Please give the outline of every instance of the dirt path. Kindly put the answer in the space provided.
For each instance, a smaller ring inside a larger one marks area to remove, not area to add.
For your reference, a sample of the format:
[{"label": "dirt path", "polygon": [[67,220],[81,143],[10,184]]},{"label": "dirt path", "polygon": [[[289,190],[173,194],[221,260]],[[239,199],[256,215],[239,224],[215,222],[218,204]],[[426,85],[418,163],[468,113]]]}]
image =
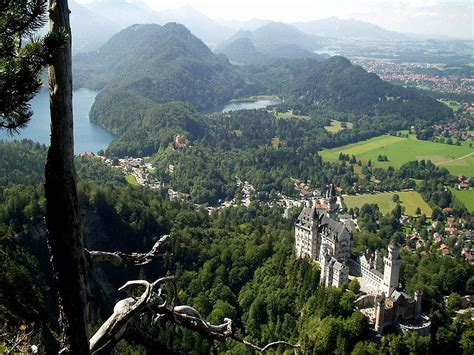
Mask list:
[{"label": "dirt path", "polygon": [[458,160],[461,160],[468,157],[472,155],[474,155],[474,152],[472,152],[464,156],[458,158],[445,161],[436,163],[435,165],[439,165],[447,163]]}]

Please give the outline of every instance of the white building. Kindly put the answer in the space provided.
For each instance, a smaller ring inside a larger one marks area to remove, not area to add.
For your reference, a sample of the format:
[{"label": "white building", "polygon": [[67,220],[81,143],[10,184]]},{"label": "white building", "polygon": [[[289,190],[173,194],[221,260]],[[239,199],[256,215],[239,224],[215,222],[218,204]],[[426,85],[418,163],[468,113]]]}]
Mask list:
[{"label": "white building", "polygon": [[401,261],[398,247],[392,244],[388,247],[388,256],[384,259],[382,268],[382,259],[379,251],[372,253],[367,252],[360,257],[352,257],[352,233],[356,224],[347,216],[341,221],[337,221],[337,208],[336,199],[332,185],[325,198],[316,201],[313,207],[304,207],[295,223],[295,250],[298,258],[307,258],[319,263],[321,270],[321,285],[340,287],[348,283],[349,270],[353,276],[363,277],[364,283],[375,292],[382,292],[388,297],[398,286]]},{"label": "white building", "polygon": [[295,241],[296,255],[300,258],[308,258],[319,263],[321,268],[321,284],[338,287],[342,286],[348,283],[349,269],[345,262],[350,258],[352,245],[352,237],[350,232],[345,224],[337,221],[330,217],[334,212],[334,207],[329,200],[327,204],[316,204],[315,207],[307,207],[302,210],[295,224]]}]

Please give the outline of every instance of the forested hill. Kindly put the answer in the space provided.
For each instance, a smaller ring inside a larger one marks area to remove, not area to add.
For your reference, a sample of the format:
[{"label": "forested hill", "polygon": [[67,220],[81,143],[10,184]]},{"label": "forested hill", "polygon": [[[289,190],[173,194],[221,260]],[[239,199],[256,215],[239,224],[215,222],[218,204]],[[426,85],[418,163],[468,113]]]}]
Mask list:
[{"label": "forested hill", "polygon": [[272,65],[283,59],[291,59],[310,58],[322,60],[326,57],[322,56],[302,48],[295,44],[284,44],[276,46],[272,48],[257,48],[249,38],[241,37],[215,51],[221,53],[228,57],[233,63],[249,65]]},{"label": "forested hill", "polygon": [[223,103],[237,96],[244,96],[255,92],[224,56],[215,56],[206,45],[183,26],[175,23],[170,23],[164,26],[154,25],[134,25],[120,32],[112,38],[97,52],[78,55],[74,59],[75,86],[102,90],[91,111],[91,119],[120,134],[131,121],[141,118],[141,114],[154,104],[177,100],[188,102],[198,109],[207,109]]},{"label": "forested hill", "polygon": [[101,90],[91,110],[91,119],[118,134],[124,134],[136,122],[142,122],[148,111],[157,105],[172,101],[188,102],[198,111],[210,109],[235,98],[261,94],[276,94],[284,99],[289,109],[315,117],[325,115],[344,114],[339,118],[357,123],[362,117],[384,117],[382,121],[398,122],[399,127],[418,121],[433,122],[451,118],[452,111],[437,101],[419,92],[390,84],[341,57],[333,57],[323,62],[313,59],[302,59],[278,61],[271,65],[257,67],[232,65],[225,56],[213,54],[206,45],[183,26],[175,23],[163,25],[133,25],[114,36],[98,52],[79,55],[74,58],[75,87],[85,87]]},{"label": "forested hill", "polygon": [[414,123],[416,119],[431,121],[437,121],[452,117],[452,111],[444,105],[417,91],[394,85],[382,80],[375,74],[366,72],[362,67],[353,65],[346,58],[339,56],[334,56],[322,62],[310,59],[297,60],[282,66],[277,71],[283,80],[276,80],[266,71],[259,76],[267,87],[279,90],[287,103],[293,107],[307,114],[323,109],[330,109],[338,112],[353,113],[357,115],[382,116],[394,116],[394,119],[408,120]]}]

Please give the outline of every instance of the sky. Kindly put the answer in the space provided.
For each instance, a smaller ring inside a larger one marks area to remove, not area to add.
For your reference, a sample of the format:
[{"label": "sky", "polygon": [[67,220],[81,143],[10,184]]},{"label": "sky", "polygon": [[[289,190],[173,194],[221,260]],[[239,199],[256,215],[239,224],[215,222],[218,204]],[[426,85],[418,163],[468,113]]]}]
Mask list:
[{"label": "sky", "polygon": [[[126,0],[130,2],[142,1],[152,8],[159,11],[176,8],[189,4],[209,17],[216,19],[247,20],[253,18],[269,19],[276,21],[288,22],[307,21],[334,16],[341,18],[352,18],[376,24],[387,29],[402,32],[408,32],[430,34],[437,34],[447,36],[474,39],[474,0],[238,0],[222,1],[196,0]],[[83,3],[100,0],[76,0]]]}]

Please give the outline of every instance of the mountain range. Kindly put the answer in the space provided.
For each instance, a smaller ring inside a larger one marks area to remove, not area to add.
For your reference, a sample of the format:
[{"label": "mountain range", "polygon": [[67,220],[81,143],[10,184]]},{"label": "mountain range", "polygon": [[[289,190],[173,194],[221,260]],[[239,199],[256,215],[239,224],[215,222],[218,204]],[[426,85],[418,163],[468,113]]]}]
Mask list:
[{"label": "mountain range", "polygon": [[101,90],[90,112],[91,119],[116,133],[123,133],[131,123],[142,120],[146,112],[158,104],[174,101],[184,101],[201,111],[211,109],[232,99],[255,95],[273,94],[282,97],[285,101],[309,113],[315,110],[328,109],[340,112],[375,115],[401,115],[412,119],[439,120],[450,114],[445,106],[420,93],[384,82],[377,75],[368,73],[360,67],[353,65],[344,57],[333,57],[325,61],[309,58],[279,62],[257,69],[232,65],[225,56],[213,53],[205,44],[181,24],[170,23],[164,26],[156,25],[133,25],[114,36],[96,52],[79,54],[74,57],[74,82],[76,86]]},{"label": "mountain range", "polygon": [[71,0],[70,4],[73,35],[73,48],[75,53],[95,50],[109,38],[120,30],[134,24],[158,24],[163,25],[169,22],[175,22],[183,24],[194,34],[212,48],[217,46],[222,47],[239,38],[245,37],[250,38],[257,48],[265,46],[263,39],[270,37],[276,38],[281,36],[280,41],[312,51],[316,41],[315,36],[322,40],[323,37],[334,38],[374,40],[404,40],[413,38],[408,35],[386,30],[380,27],[364,22],[347,19],[330,18],[306,22],[300,22],[292,24],[284,24],[263,19],[253,19],[246,21],[236,21],[216,20],[210,18],[188,5],[176,9],[156,12],[141,0],[99,0],[86,4],[80,5]]},{"label": "mountain range", "polygon": [[144,25],[133,25],[115,35],[96,52],[78,54],[74,58],[74,77],[76,87],[86,87],[101,90],[91,111],[91,119],[101,120],[101,124],[118,133],[126,125],[125,121],[131,117],[139,117],[140,113],[155,104],[176,100],[189,102],[196,108],[202,110],[221,104],[235,97],[255,93],[251,84],[245,81],[237,71],[236,67],[231,65],[226,57],[213,54],[207,46],[182,25],[170,22],[164,26],[154,24]]},{"label": "mountain range", "polygon": [[308,22],[299,22],[292,24],[297,28],[302,31],[309,34],[327,37],[349,39],[358,39],[378,41],[401,41],[411,39],[408,35],[386,30],[376,25],[351,19],[340,19],[336,17],[322,19]]},{"label": "mountain range", "polygon": [[283,23],[271,22],[253,31],[239,31],[227,40],[221,43],[215,50],[216,53],[223,53],[233,62],[239,64],[270,64],[275,62],[279,59],[322,58],[313,52],[325,40],[317,36],[309,35],[301,31],[294,26]]},{"label": "mountain range", "polygon": [[302,48],[295,44],[284,44],[276,45],[270,48],[257,48],[249,38],[245,37],[241,37],[225,45],[223,45],[216,49],[216,53],[222,53],[233,63],[239,65],[270,65],[285,59],[311,58],[318,59],[326,58],[324,57]]}]

